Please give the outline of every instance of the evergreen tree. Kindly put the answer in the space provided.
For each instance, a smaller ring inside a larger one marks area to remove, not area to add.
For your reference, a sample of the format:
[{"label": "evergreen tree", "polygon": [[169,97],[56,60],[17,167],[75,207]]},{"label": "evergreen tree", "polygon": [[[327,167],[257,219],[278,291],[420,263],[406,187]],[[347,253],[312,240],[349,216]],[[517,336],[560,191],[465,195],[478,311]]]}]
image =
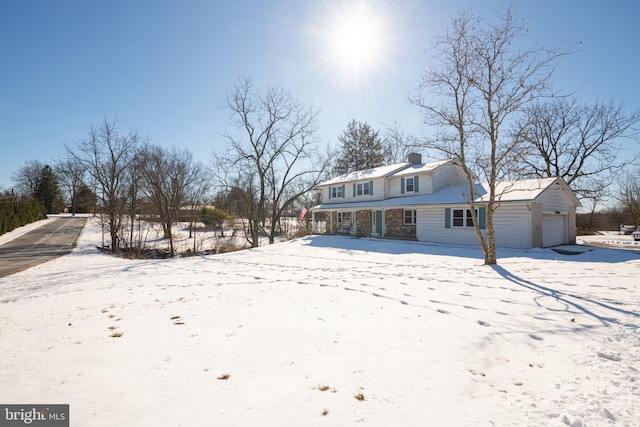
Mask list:
[{"label": "evergreen tree", "polygon": [[84,184],[80,184],[77,191],[75,195],[75,204],[76,212],[86,213],[93,211],[97,201],[97,199],[95,195],[88,186]]},{"label": "evergreen tree", "polygon": [[63,203],[57,177],[50,166],[46,165],[41,170],[36,183],[34,195],[36,200],[40,202],[45,206],[47,213],[57,213],[61,211],[63,207]]},{"label": "evergreen tree", "polygon": [[353,120],[348,124],[347,128],[338,139],[341,144],[341,148],[334,163],[333,174],[340,175],[354,171],[370,169],[376,167],[385,165],[387,161],[388,155],[378,131],[374,131],[368,124],[359,122]]}]

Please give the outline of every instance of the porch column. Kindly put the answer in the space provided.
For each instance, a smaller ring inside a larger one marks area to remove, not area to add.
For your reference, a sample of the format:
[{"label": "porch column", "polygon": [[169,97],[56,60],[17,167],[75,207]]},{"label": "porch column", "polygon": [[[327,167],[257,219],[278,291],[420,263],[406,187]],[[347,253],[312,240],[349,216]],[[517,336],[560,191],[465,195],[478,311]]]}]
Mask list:
[{"label": "porch column", "polygon": [[351,233],[352,235],[356,235],[357,226],[356,221],[356,212],[354,211],[351,212],[352,220],[352,228]]},{"label": "porch column", "polygon": [[315,211],[312,211],[312,226],[311,233],[314,234],[315,234]]},{"label": "porch column", "polygon": [[332,234],[334,233],[333,228],[333,211],[329,211],[329,220],[330,230],[330,234]]}]

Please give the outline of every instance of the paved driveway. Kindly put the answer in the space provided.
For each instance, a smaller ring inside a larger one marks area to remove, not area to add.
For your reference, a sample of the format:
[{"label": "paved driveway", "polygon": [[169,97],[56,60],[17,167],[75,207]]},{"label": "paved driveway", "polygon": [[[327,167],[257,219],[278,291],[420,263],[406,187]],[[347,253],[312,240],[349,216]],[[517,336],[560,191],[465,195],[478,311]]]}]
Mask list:
[{"label": "paved driveway", "polygon": [[87,219],[80,217],[59,217],[52,221],[0,246],[0,277],[4,277],[69,253],[72,249]]}]

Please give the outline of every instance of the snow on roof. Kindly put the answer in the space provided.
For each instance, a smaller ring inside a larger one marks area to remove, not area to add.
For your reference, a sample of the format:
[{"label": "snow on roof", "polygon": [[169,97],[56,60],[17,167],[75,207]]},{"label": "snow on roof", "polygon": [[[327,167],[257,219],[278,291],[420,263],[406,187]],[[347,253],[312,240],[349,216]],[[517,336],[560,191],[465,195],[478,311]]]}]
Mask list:
[{"label": "snow on roof", "polygon": [[321,183],[318,186],[330,185],[356,181],[391,176],[413,175],[419,173],[432,171],[445,164],[458,161],[452,159],[448,159],[427,163],[412,165],[407,162],[399,163],[360,171],[356,171],[336,177]]},{"label": "snow on roof", "polygon": [[395,177],[409,175],[414,175],[419,173],[430,172],[443,165],[450,163],[456,163],[457,161],[453,159],[444,160],[427,163],[421,164],[411,165],[408,167],[394,173],[390,176]]},{"label": "snow on roof", "polygon": [[383,177],[387,176],[410,165],[407,161],[402,163],[400,163],[364,170],[351,172],[343,175],[338,176],[317,185],[321,186],[356,181]]},{"label": "snow on roof", "polygon": [[[352,209],[365,208],[428,205],[455,204],[469,203],[469,190],[467,185],[457,185],[445,188],[433,194],[403,197],[398,197],[375,201],[351,203],[330,203],[318,205],[311,209],[319,210]],[[545,178],[543,179],[530,179],[498,183],[496,187],[496,199],[502,202],[528,202],[533,201],[543,192],[555,183],[566,186],[559,178]],[[475,184],[474,191],[478,203],[488,202],[489,189],[488,184]]]}]

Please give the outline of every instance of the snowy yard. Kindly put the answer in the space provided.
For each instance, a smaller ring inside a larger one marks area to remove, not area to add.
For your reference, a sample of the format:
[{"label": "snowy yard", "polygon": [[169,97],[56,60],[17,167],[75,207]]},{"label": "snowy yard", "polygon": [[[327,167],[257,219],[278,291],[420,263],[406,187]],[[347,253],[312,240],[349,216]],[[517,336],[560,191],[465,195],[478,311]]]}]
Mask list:
[{"label": "snowy yard", "polygon": [[626,245],[630,250],[581,246],[564,248],[581,254],[563,255],[548,249],[498,251],[499,266],[484,267],[480,250],[422,243],[319,235],[240,252],[180,259],[136,261],[116,258],[97,252],[101,229],[89,222],[72,254],[0,280],[0,403],[69,403],[72,426],[359,426],[565,426],[640,426],[640,246]]}]

